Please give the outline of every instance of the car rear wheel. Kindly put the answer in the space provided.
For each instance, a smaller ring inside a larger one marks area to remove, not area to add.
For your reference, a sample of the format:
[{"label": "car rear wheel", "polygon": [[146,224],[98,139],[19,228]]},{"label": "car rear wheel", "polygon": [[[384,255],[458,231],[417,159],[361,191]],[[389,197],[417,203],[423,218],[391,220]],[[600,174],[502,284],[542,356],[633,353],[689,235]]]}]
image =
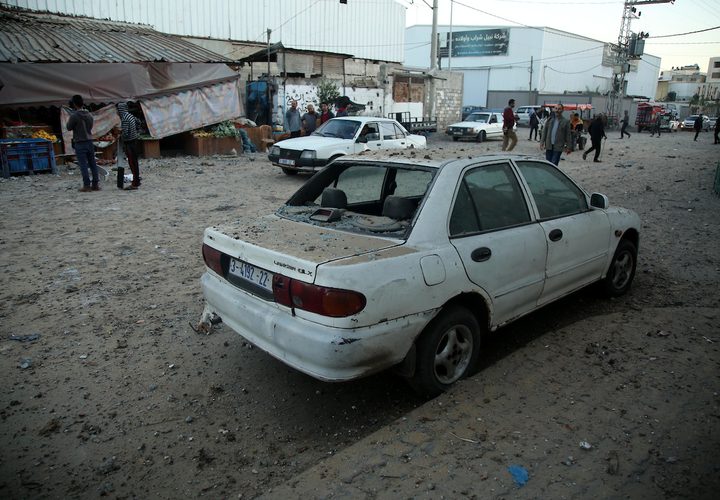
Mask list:
[{"label": "car rear wheel", "polygon": [[410,384],[417,393],[424,397],[432,398],[447,390],[455,382],[473,373],[478,361],[480,345],[480,327],[474,315],[465,308],[458,306],[451,306],[444,309],[425,329],[416,342],[417,353],[414,376],[410,380]]},{"label": "car rear wheel", "polygon": [[287,175],[292,176],[297,175],[298,171],[296,170],[283,167],[282,166],[282,171]]},{"label": "car rear wheel", "polygon": [[480,132],[477,136],[477,142],[484,142],[486,139],[486,132],[484,131],[480,131]]},{"label": "car rear wheel", "polygon": [[630,287],[633,280],[636,268],[637,258],[637,250],[634,244],[628,240],[623,239],[618,245],[603,283],[605,293],[610,296],[619,296],[627,292]]}]

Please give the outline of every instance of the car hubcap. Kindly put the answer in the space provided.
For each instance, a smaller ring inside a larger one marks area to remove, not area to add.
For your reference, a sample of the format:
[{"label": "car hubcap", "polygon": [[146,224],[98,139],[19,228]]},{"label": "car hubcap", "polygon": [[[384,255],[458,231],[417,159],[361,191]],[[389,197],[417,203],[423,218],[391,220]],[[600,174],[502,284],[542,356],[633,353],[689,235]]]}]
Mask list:
[{"label": "car hubcap", "polygon": [[615,262],[614,266],[612,284],[617,289],[621,289],[626,286],[630,279],[632,269],[633,259],[629,251],[619,255]]},{"label": "car hubcap", "polygon": [[456,381],[462,377],[470,363],[473,347],[473,339],[470,330],[465,326],[461,325],[457,325],[446,332],[440,340],[436,351],[435,360],[435,375],[438,381],[444,384],[450,384]]}]

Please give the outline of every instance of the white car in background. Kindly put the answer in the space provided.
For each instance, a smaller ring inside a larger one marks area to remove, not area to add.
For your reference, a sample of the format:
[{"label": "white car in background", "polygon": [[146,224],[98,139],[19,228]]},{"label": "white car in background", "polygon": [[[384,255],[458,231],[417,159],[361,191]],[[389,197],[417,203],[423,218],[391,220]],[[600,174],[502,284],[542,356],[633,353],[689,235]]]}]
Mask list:
[{"label": "white car in background", "polygon": [[517,108],[516,113],[518,125],[521,126],[529,127],[530,117],[533,113],[539,110],[543,106],[537,105],[531,105],[527,106],[521,106]]},{"label": "white car in background", "polygon": [[394,367],[421,395],[433,397],[472,372],[479,362],[481,336],[591,283],[600,283],[607,294],[618,297],[630,288],[635,273],[641,223],[634,211],[610,206],[606,195],[588,194],[557,167],[537,157],[500,154],[444,161],[433,151],[426,155],[399,154],[340,158],[315,175],[272,215],[234,219],[205,230],[202,253],[207,268],[201,279],[206,304],[200,326],[205,329],[221,321],[256,346],[293,368],[324,381],[346,381]]},{"label": "white car in background", "polygon": [[474,112],[467,117],[464,121],[449,125],[446,133],[453,138],[453,142],[462,139],[469,139],[481,142],[490,139],[502,138],[503,135],[502,130],[503,120],[502,113],[492,112]]},{"label": "white car in background", "polygon": [[411,134],[401,125],[396,120],[376,117],[343,117],[330,119],[308,136],[283,140],[271,147],[268,157],[273,164],[280,167],[288,175],[294,175],[300,172],[315,172],[339,157],[365,151],[416,148],[425,149],[427,142],[424,136]]}]

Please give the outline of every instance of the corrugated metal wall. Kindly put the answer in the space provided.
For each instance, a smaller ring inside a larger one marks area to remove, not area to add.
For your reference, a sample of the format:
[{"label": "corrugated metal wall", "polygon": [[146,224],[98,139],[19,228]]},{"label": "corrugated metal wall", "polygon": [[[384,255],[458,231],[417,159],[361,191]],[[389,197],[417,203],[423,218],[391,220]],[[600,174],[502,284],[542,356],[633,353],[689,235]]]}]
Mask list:
[{"label": "corrugated metal wall", "polygon": [[394,0],[348,0],[347,4],[340,4],[338,0],[1,0],[3,4],[34,10],[91,17],[116,21],[147,24],[162,32],[185,36],[204,37],[226,40],[266,42],[266,30],[271,28],[271,43],[280,42],[289,48],[345,53],[361,58],[401,62],[404,56],[405,8]]}]

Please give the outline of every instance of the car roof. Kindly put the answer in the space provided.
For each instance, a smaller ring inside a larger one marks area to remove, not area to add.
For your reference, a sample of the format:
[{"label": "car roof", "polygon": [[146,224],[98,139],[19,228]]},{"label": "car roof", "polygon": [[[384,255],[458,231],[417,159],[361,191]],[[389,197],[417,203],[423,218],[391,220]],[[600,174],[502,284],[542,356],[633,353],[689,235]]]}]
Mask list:
[{"label": "car roof", "polygon": [[380,117],[364,116],[345,116],[341,117],[336,117],[332,119],[335,120],[358,121],[364,123],[371,121],[376,122],[385,122],[398,123],[396,120],[387,118]]},{"label": "car roof", "polygon": [[413,149],[395,150],[391,153],[381,150],[367,151],[348,157],[339,158],[336,162],[375,163],[381,162],[391,164],[405,165],[409,164],[440,169],[461,169],[468,165],[472,165],[480,163],[488,163],[506,160],[521,160],[546,161],[535,156],[517,153],[491,153],[473,156],[456,154],[442,148],[417,150]]}]

